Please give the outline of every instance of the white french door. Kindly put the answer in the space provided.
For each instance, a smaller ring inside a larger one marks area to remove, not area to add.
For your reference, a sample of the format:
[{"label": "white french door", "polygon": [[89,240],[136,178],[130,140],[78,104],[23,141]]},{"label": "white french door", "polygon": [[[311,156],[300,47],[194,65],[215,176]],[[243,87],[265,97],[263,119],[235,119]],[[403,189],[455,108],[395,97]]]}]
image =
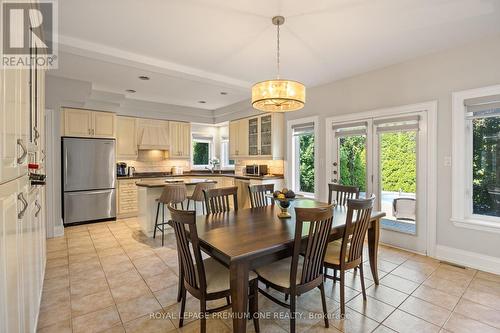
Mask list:
[{"label": "white french door", "polygon": [[377,117],[361,117],[357,119],[352,118],[346,122],[333,122],[331,128],[332,148],[328,180],[333,183],[360,187],[360,198],[373,193],[376,197],[375,210],[382,211],[386,214],[381,223],[381,242],[425,254],[427,250],[427,206],[426,190],[427,168],[427,111],[408,112]]}]

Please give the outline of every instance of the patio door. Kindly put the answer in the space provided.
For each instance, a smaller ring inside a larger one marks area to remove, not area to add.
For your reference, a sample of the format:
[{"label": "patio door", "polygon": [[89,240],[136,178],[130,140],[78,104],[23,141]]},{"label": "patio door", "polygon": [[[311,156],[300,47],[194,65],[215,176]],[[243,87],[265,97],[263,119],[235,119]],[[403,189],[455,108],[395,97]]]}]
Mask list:
[{"label": "patio door", "polygon": [[426,213],[426,163],[425,158],[427,145],[426,120],[426,112],[417,112],[409,114],[392,115],[388,117],[376,117],[358,120],[346,123],[334,123],[332,127],[334,140],[332,147],[333,151],[330,172],[330,182],[346,185],[360,186],[360,197],[364,197],[368,194],[375,194],[376,198],[375,209],[387,213],[381,224],[381,242],[394,246],[426,254],[426,238],[427,232],[425,219]]}]

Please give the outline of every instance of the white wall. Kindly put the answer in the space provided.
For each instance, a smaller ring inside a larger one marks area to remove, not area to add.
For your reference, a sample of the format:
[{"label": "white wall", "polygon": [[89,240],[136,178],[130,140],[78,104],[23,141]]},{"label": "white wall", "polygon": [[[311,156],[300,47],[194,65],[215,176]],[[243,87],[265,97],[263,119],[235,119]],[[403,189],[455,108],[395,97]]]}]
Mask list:
[{"label": "white wall", "polygon": [[[491,85],[500,84],[500,36],[495,36],[461,47],[422,57],[406,62],[313,88],[307,89],[307,103],[302,111],[287,113],[286,120],[316,115],[320,116],[320,138],[319,143],[320,167],[316,174],[320,184],[328,182],[325,173],[325,150],[332,145],[322,141],[325,137],[325,118],[339,115],[436,100],[438,101],[438,141],[437,154],[438,162],[437,177],[438,181],[437,222],[437,243],[446,247],[455,248],[495,257],[500,257],[500,234],[495,234],[456,227],[450,222],[451,212],[451,168],[444,166],[444,158],[451,155],[451,94],[455,91]],[[255,113],[249,102],[245,101],[215,111],[216,121],[240,118]],[[320,192],[320,198],[326,198],[326,193]]]}]

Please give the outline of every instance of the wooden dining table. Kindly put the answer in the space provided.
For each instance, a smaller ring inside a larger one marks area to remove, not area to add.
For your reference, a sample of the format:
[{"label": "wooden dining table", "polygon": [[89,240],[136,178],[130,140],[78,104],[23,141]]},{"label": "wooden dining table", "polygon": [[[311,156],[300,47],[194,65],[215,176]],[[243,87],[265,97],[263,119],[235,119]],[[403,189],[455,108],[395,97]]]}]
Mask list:
[{"label": "wooden dining table", "polygon": [[[276,216],[281,209],[274,204],[266,207],[243,209],[222,213],[197,216],[197,230],[201,248],[208,254],[229,268],[230,272],[230,282],[233,317],[233,332],[244,333],[246,329],[246,318],[248,298],[248,279],[249,271],[292,255],[295,232],[295,216],[294,207],[320,207],[328,204],[309,199],[294,200],[289,209],[292,218],[281,219]],[[379,240],[380,220],[386,213],[373,211],[368,234],[369,261],[375,284],[379,284],[377,265],[377,252]],[[330,240],[341,239],[344,226],[347,209],[343,207],[336,207],[334,211],[334,218]],[[308,235],[307,223],[303,229],[303,236]]]}]

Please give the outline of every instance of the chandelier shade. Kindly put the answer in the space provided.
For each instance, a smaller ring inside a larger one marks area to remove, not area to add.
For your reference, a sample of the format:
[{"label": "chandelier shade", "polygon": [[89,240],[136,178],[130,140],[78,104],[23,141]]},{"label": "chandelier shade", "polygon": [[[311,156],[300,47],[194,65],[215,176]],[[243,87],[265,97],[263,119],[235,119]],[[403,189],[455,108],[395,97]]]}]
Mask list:
[{"label": "chandelier shade", "polygon": [[252,104],[255,109],[266,112],[280,112],[295,111],[304,107],[305,101],[305,87],[302,83],[295,81],[278,79],[259,82],[253,85],[252,90]]}]

